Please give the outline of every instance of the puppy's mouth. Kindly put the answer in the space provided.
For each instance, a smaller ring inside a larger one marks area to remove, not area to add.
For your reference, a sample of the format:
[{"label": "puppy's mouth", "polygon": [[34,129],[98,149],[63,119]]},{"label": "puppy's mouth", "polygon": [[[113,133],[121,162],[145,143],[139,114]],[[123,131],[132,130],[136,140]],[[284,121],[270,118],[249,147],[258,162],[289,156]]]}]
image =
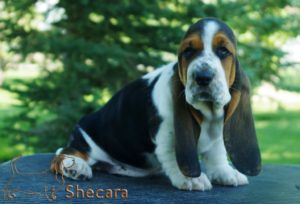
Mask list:
[{"label": "puppy's mouth", "polygon": [[198,90],[192,94],[193,101],[194,103],[201,102],[209,102],[214,104],[218,104],[222,102],[222,98],[223,94],[221,93],[211,92],[213,91],[209,90],[205,89],[207,90]]},{"label": "puppy's mouth", "polygon": [[211,93],[207,91],[202,91],[198,93],[199,94],[194,95],[194,99],[197,101],[204,101],[213,102],[214,100],[214,99]]}]

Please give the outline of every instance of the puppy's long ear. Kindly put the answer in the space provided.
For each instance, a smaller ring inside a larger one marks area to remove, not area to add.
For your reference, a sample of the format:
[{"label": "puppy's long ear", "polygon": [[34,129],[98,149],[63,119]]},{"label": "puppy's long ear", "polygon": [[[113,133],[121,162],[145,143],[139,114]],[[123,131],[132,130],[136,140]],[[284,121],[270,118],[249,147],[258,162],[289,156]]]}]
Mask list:
[{"label": "puppy's long ear", "polygon": [[196,140],[199,136],[200,130],[199,126],[193,118],[189,110],[189,107],[185,100],[184,88],[179,78],[178,74],[174,74],[172,82],[173,89],[172,93],[173,97],[173,106],[174,110],[173,112],[174,116],[175,144],[175,150],[177,163],[181,172],[188,177],[199,177],[201,173],[200,165],[198,157]]},{"label": "puppy's long ear", "polygon": [[250,85],[249,81],[247,77],[241,69],[240,71],[238,63],[236,69],[237,72],[235,81],[231,90],[232,98],[235,101],[230,102],[228,106],[226,112],[231,116],[226,118],[224,130],[224,139],[226,148],[230,158],[234,166],[241,172],[247,175],[252,176],[256,175],[260,172],[261,168],[261,160],[259,147],[257,141],[254,122],[252,114],[251,106],[250,101]]}]

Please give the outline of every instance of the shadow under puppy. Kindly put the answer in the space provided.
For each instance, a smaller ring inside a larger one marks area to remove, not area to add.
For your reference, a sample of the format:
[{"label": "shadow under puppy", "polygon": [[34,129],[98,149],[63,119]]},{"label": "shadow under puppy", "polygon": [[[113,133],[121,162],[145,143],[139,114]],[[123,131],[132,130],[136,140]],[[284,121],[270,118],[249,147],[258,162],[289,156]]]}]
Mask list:
[{"label": "shadow under puppy", "polygon": [[[83,117],[73,131],[69,145],[58,150],[51,166],[52,172],[58,172],[71,179],[92,178],[92,166],[100,162],[100,168],[109,173],[137,177],[141,177],[162,172],[169,178],[173,186],[179,189],[190,190],[208,190],[212,188],[211,183],[234,186],[249,184],[246,175],[256,175],[260,172],[261,162],[250,103],[249,82],[241,68],[237,57],[236,42],[233,32],[225,23],[213,18],[205,18],[190,26],[181,43],[178,55],[178,61],[164,66],[132,82],[115,94],[112,98],[102,109]],[[205,164],[205,172],[201,172],[199,155]],[[235,169],[228,163],[227,154],[228,154]]]}]

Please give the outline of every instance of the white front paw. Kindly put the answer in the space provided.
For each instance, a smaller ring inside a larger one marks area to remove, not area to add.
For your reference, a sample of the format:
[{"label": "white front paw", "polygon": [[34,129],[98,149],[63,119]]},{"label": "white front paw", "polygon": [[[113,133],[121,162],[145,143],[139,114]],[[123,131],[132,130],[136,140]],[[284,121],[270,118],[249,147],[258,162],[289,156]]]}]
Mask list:
[{"label": "white front paw", "polygon": [[201,173],[200,177],[195,178],[187,177],[186,177],[182,175],[175,176],[171,178],[170,178],[173,185],[175,187],[181,190],[187,190],[191,191],[194,190],[203,191],[212,189],[212,186],[209,180],[205,174],[203,173]]},{"label": "white front paw", "polygon": [[64,176],[71,178],[75,180],[83,180],[92,178],[92,171],[91,167],[87,164],[87,162],[82,159],[78,157],[69,155],[65,155],[65,157],[62,162],[60,167],[62,172]]},{"label": "white front paw", "polygon": [[224,185],[237,186],[241,185],[245,185],[249,183],[247,177],[243,174],[229,166],[225,165],[227,166],[224,166],[212,168],[207,169],[207,175],[210,181],[213,183]]}]

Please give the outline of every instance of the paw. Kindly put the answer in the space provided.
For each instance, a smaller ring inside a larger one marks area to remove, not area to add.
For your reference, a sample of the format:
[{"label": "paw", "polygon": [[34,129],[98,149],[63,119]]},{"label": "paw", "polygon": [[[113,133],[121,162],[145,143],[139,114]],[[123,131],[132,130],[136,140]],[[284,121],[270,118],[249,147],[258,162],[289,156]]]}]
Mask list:
[{"label": "paw", "polygon": [[191,191],[193,190],[202,191],[211,190],[212,188],[212,186],[209,180],[205,174],[203,173],[201,173],[200,177],[194,178],[186,177],[182,175],[172,178],[171,181],[173,185],[173,186],[181,190],[187,190]]},{"label": "paw", "polygon": [[82,180],[91,179],[92,177],[92,171],[91,167],[87,164],[87,162],[82,159],[78,157],[69,155],[65,155],[65,158],[62,160],[60,168],[64,176],[71,178],[75,180]]},{"label": "paw", "polygon": [[227,166],[218,167],[216,168],[212,168],[207,171],[207,175],[210,181],[213,183],[224,185],[234,186],[245,185],[249,183],[247,178],[245,175],[234,169],[230,166],[229,165]]}]

